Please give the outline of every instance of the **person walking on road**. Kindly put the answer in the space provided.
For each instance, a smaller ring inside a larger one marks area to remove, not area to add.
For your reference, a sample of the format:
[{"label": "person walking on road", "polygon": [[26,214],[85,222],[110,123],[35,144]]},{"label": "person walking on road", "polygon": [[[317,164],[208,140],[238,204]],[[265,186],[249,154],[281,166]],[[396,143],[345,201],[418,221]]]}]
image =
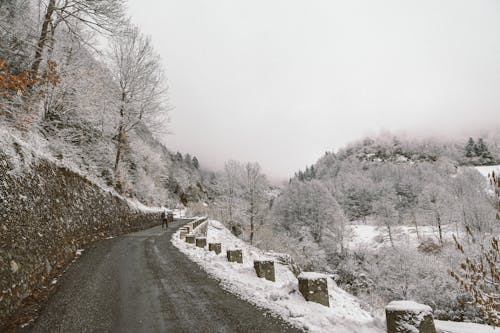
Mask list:
[{"label": "person walking on road", "polygon": [[162,230],[165,227],[166,230],[168,227],[168,210],[165,208],[164,208],[161,215],[162,221]]}]

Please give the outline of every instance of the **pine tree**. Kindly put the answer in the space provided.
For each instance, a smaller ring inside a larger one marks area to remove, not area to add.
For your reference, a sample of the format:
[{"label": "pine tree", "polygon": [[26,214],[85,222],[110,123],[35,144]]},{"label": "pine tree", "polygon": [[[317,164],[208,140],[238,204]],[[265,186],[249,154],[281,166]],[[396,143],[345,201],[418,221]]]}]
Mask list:
[{"label": "pine tree", "polygon": [[471,158],[475,156],[475,149],[476,145],[472,137],[470,137],[465,147],[465,155],[467,158]]},{"label": "pine tree", "polygon": [[475,146],[474,147],[475,156],[480,157],[482,157],[486,150],[487,152],[488,150],[482,138],[479,138]]},{"label": "pine tree", "polygon": [[478,141],[477,145],[478,147],[478,151],[480,151],[480,155],[477,156],[481,157],[483,165],[484,164],[491,164],[495,162],[495,160],[488,148],[482,139],[480,138]]},{"label": "pine tree", "polygon": [[192,165],[195,167],[193,168],[199,169],[199,162],[196,156],[193,156],[192,161]]},{"label": "pine tree", "polygon": [[313,165],[312,164],[310,169],[311,179],[315,179],[316,177],[316,171]]}]

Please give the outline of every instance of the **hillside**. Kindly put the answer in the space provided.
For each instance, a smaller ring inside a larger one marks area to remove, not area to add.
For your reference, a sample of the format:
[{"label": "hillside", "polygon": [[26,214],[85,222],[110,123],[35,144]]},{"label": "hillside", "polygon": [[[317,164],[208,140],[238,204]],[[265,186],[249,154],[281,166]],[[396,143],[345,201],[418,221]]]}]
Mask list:
[{"label": "hillside", "polygon": [[[482,322],[481,315],[469,304],[470,295],[460,288],[448,272],[460,270],[459,264],[464,258],[455,248],[453,235],[475,255],[479,254],[480,246],[499,230],[493,185],[483,174],[495,166],[472,168],[465,158],[466,149],[457,144],[445,144],[436,140],[402,141],[392,138],[387,141],[382,138],[377,140],[364,140],[349,145],[335,153],[327,153],[314,164],[295,174],[273,202],[269,215],[258,236],[260,247],[289,253],[305,269],[331,273],[337,284],[377,308],[394,299],[410,299],[432,306],[436,318],[445,320]],[[264,235],[271,230],[273,237]]]},{"label": "hillside", "polygon": [[[89,7],[80,2],[58,6],[51,2],[51,6],[33,1],[11,0],[0,5],[0,95],[0,125],[17,131],[18,135],[33,143],[46,153],[80,170],[103,186],[111,187],[122,194],[154,206],[183,204],[207,199],[200,163],[194,156],[169,151],[164,145],[169,131],[169,112],[172,108],[168,100],[168,87],[161,61],[149,38],[130,22],[124,13],[124,4],[117,2],[105,9],[95,2]],[[67,17],[65,13],[74,5],[76,12]],[[40,22],[41,11],[45,16]]]}]

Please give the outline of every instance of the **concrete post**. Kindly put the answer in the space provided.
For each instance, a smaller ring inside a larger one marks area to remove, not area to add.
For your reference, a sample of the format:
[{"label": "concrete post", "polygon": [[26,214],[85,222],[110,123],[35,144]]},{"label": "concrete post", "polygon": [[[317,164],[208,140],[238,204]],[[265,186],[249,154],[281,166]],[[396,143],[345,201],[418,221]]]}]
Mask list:
[{"label": "concrete post", "polygon": [[387,305],[385,309],[386,313],[387,329],[387,333],[436,333],[433,319],[432,310],[429,306],[410,301],[393,301]]},{"label": "concrete post", "polygon": [[234,249],[232,250],[227,250],[227,258],[229,262],[232,262],[243,263],[242,254],[242,250],[240,249]]},{"label": "concrete post", "polygon": [[327,280],[327,276],[323,274],[312,272],[303,272],[298,276],[299,288],[300,291],[306,300],[318,303],[329,307],[329,298]]},{"label": "concrete post", "polygon": [[214,251],[217,255],[221,253],[221,243],[210,243],[208,245],[209,247],[209,251]]},{"label": "concrete post", "polygon": [[205,248],[205,247],[207,243],[206,238],[204,237],[198,237],[200,238],[196,238],[196,246],[201,248]]},{"label": "concrete post", "polygon": [[275,274],[274,261],[270,260],[254,260],[254,268],[258,277],[267,279],[274,282],[275,280]]},{"label": "concrete post", "polygon": [[195,244],[195,236],[190,234],[189,234],[187,235],[186,236],[185,241],[190,244]]}]

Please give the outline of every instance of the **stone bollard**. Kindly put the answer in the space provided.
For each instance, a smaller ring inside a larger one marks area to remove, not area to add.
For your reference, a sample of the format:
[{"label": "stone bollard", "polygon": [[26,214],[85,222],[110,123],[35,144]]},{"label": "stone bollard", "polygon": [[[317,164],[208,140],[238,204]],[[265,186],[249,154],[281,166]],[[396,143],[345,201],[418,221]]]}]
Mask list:
[{"label": "stone bollard", "polygon": [[275,274],[274,261],[270,260],[254,260],[254,268],[258,277],[267,279],[274,282],[275,280]]},{"label": "stone bollard", "polygon": [[243,263],[242,254],[242,250],[240,249],[234,249],[232,250],[227,250],[227,259],[230,263],[231,262]]},{"label": "stone bollard", "polygon": [[201,248],[205,248],[205,247],[207,244],[206,238],[204,237],[198,237],[200,238],[196,238],[196,246]]},{"label": "stone bollard", "polygon": [[208,245],[209,247],[209,251],[214,251],[217,255],[221,253],[221,243],[210,243]]},{"label": "stone bollard", "polygon": [[393,301],[388,304],[385,309],[386,313],[387,331],[389,333],[436,333],[436,329],[435,329],[431,307],[411,301]]},{"label": "stone bollard", "polygon": [[189,235],[186,235],[185,241],[190,244],[195,244],[195,236],[193,235],[187,234]]},{"label": "stone bollard", "polygon": [[306,300],[322,304],[323,305],[329,307],[329,296],[328,291],[327,276],[323,274],[312,272],[302,272],[298,277],[299,289],[302,294]]},{"label": "stone bollard", "polygon": [[180,233],[180,239],[184,239],[188,233],[189,233],[187,228],[181,228],[179,229]]}]

